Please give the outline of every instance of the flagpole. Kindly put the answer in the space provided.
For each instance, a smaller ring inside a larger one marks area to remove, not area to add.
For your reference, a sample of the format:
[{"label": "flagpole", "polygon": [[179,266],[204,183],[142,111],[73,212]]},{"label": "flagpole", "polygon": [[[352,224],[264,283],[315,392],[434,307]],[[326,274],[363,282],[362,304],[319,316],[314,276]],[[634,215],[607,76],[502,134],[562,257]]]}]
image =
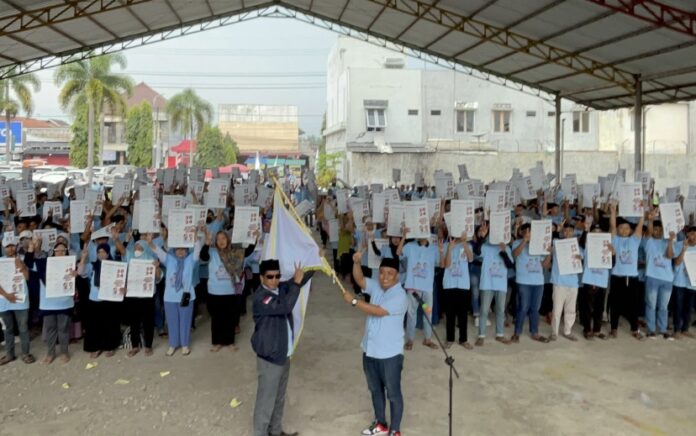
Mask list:
[{"label": "flagpole", "polygon": [[[280,193],[282,197],[288,205],[288,208],[293,215],[300,226],[307,235],[312,236],[311,232],[306,225],[299,215],[296,211],[291,201],[290,200],[280,187],[277,179],[273,174],[272,176],[275,186],[275,190]],[[324,264],[326,270],[330,271],[330,275],[332,278],[335,285],[336,283],[344,295],[348,291],[344,288],[343,284],[336,274],[335,270],[331,268],[326,259],[323,255],[321,257]]]}]

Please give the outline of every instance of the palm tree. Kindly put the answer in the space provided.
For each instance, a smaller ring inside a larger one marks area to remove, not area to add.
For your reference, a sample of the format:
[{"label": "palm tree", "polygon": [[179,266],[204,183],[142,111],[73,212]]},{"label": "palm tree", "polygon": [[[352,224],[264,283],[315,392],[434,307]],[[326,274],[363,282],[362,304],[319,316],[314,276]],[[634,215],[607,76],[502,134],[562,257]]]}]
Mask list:
[{"label": "palm tree", "polygon": [[[6,161],[8,164],[11,160],[11,151],[13,140],[10,126],[11,118],[16,117],[20,107],[26,114],[28,118],[33,111],[33,105],[32,92],[29,88],[33,88],[33,92],[38,92],[41,87],[41,81],[33,74],[25,74],[5,79],[0,82],[0,109],[4,115],[5,119],[6,133]],[[12,67],[3,71],[3,73],[13,74],[17,67]]]},{"label": "palm tree", "polygon": [[[213,110],[211,104],[198,96],[193,89],[187,88],[172,97],[168,102],[166,106],[166,112],[173,128],[176,129],[181,128],[185,138],[190,139],[194,138],[207,122],[211,121]],[[194,161],[192,142],[191,140],[189,154],[189,166],[192,166]]]},{"label": "palm tree", "polygon": [[69,109],[73,114],[77,113],[80,107],[87,106],[88,112],[88,182],[91,183],[93,175],[94,153],[94,124],[96,116],[102,113],[105,101],[114,110],[125,109],[122,93],[130,94],[133,84],[131,78],[125,75],[111,72],[112,67],[116,65],[123,69],[127,66],[124,54],[117,53],[104,55],[81,61],[64,65],[58,68],[55,74],[54,79],[57,86],[62,86],[59,96],[59,102],[64,109]]}]

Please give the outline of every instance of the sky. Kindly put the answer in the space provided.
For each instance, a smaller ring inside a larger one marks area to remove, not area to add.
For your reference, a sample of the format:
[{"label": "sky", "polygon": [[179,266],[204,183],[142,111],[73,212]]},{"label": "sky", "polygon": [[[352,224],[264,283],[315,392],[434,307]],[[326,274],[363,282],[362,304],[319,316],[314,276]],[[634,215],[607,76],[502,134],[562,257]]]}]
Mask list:
[{"label": "sky", "polygon": [[[188,86],[194,88],[198,94],[212,104],[216,113],[218,104],[261,104],[294,105],[298,107],[299,123],[301,129],[310,135],[319,135],[326,104],[326,68],[329,51],[336,41],[337,34],[293,19],[277,18],[260,18],[124,51],[128,64],[123,72],[129,74],[136,84],[144,81],[167,99]],[[57,98],[59,90],[53,83],[54,68],[36,72],[42,83],[42,89],[34,95],[35,110],[31,117],[43,119],[54,118],[71,122],[69,115],[61,109]]]}]

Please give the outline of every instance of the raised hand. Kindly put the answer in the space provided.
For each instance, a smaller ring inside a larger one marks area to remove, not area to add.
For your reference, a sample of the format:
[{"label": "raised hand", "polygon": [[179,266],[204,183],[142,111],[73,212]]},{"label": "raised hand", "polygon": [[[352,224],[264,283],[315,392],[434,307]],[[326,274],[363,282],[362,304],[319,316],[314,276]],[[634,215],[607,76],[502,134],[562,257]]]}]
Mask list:
[{"label": "raised hand", "polygon": [[295,268],[293,276],[293,281],[299,286],[302,282],[304,275],[304,271],[303,271],[301,263],[298,263],[294,264],[294,268]]}]

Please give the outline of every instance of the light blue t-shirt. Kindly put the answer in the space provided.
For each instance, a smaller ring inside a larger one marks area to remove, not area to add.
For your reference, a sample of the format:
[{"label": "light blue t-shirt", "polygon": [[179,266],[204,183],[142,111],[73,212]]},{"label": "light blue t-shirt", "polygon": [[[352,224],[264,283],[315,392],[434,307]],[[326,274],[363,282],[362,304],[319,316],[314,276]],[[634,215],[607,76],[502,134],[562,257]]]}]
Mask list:
[{"label": "light blue t-shirt", "polygon": [[177,263],[177,258],[175,254],[168,254],[158,247],[157,254],[161,263],[165,265],[166,271],[166,282],[164,297],[164,302],[171,303],[179,303],[184,292],[190,292],[190,302],[195,301],[195,293],[193,287],[193,276],[194,268],[197,268],[197,264],[199,256],[200,249],[197,245],[193,253],[188,254],[184,259],[183,266],[182,289],[175,289]]},{"label": "light blue t-shirt", "polygon": [[403,353],[404,341],[404,327],[403,320],[409,305],[408,296],[399,282],[384,292],[377,281],[366,277],[366,288],[362,291],[370,296],[370,304],[376,305],[386,310],[390,314],[382,317],[368,315],[366,319],[365,330],[361,345],[363,351],[369,357],[379,359],[387,359]]},{"label": "light blue t-shirt", "polygon": [[417,241],[413,241],[406,244],[403,248],[402,256],[406,259],[407,264],[406,269],[406,279],[404,287],[407,289],[413,289],[425,292],[432,292],[434,284],[434,272],[435,268],[439,262],[439,256],[438,247],[433,244],[429,244],[426,246],[420,246]]},{"label": "light blue t-shirt", "polygon": [[[546,256],[540,255],[529,255],[529,246],[527,244],[515,260],[516,279],[516,283],[527,285],[544,285],[544,274],[543,261]],[[513,252],[522,243],[522,240],[518,239],[513,242],[512,248]]]},{"label": "light blue t-shirt", "polygon": [[62,310],[69,309],[74,307],[74,296],[56,297],[50,298],[46,298],[46,289],[44,283],[39,279],[40,285],[40,298],[39,309],[45,311],[52,310]]},{"label": "light blue t-shirt", "polygon": [[[496,245],[485,243],[481,248],[482,265],[481,269],[480,286],[480,290],[487,291],[492,291],[507,292],[508,270],[503,260],[500,256],[500,248]],[[505,252],[509,259],[513,261],[510,247],[506,245]]]},{"label": "light blue t-shirt", "polygon": [[606,268],[592,268],[592,269],[588,267],[588,258],[585,250],[582,250],[584,259],[583,263],[583,267],[582,282],[584,284],[595,286],[606,289],[608,286],[609,281],[610,269]]},{"label": "light blue t-shirt", "polygon": [[[676,286],[692,290],[696,290],[696,287],[692,286],[684,262],[674,267],[674,278],[673,285]],[[683,250],[683,245],[687,242],[679,242],[675,244],[674,251],[677,256]],[[696,246],[691,246],[687,248],[687,252],[696,252]]]},{"label": "light blue t-shirt", "polygon": [[612,275],[626,277],[638,277],[638,251],[642,240],[633,236],[626,237],[614,236],[612,239],[612,245],[614,246],[616,254],[616,261],[612,271]]},{"label": "light blue t-shirt", "polygon": [[[443,284],[443,289],[457,289],[470,290],[469,262],[462,242],[457,242],[452,249],[450,256],[451,261],[450,266],[444,269]],[[445,253],[448,249],[448,241],[444,246]],[[470,243],[466,242],[469,246],[470,251],[472,248]]]},{"label": "light blue t-shirt", "polygon": [[[25,310],[29,308],[29,293],[27,283],[22,277],[22,283],[16,283],[19,285],[23,286],[23,292],[24,298],[22,302],[11,303],[3,297],[0,296],[0,312],[12,311],[19,310]],[[5,289],[6,292],[10,293],[12,290]]]},{"label": "light blue t-shirt", "polygon": [[551,283],[555,285],[560,286],[574,288],[579,288],[580,284],[580,278],[581,274],[561,274],[558,266],[558,262],[556,254],[556,250],[554,248],[553,253],[553,258],[551,272]]},{"label": "light blue t-shirt", "polygon": [[672,264],[672,259],[666,257],[666,253],[669,241],[665,239],[660,239],[650,238],[645,241],[646,269],[646,276],[655,279],[671,282],[674,280],[674,276]]},{"label": "light blue t-shirt", "polygon": [[[235,295],[235,288],[233,284],[233,280],[221,260],[217,249],[210,247],[209,252],[210,255],[209,266],[208,293],[214,295]],[[239,278],[238,276],[234,282],[239,282]]]}]

